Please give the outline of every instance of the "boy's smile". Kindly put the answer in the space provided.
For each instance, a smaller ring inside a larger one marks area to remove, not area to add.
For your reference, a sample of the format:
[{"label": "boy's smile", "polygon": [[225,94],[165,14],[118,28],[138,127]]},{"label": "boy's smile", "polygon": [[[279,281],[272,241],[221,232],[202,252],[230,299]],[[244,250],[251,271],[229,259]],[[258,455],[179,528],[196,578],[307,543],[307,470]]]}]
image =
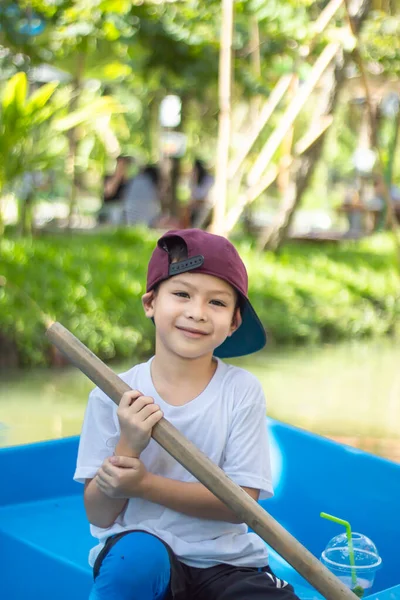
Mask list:
[{"label": "boy's smile", "polygon": [[237,293],[231,285],[224,281],[211,275],[195,273],[186,273],[172,277],[160,284],[156,292],[149,292],[142,297],[146,316],[154,319],[156,330],[156,349],[162,347],[170,353],[185,358],[198,358],[211,353],[230,336],[241,324],[240,311],[236,306],[237,302]]},{"label": "boy's smile", "polygon": [[190,338],[198,338],[209,334],[207,332],[192,328],[186,327],[181,327],[177,325],[178,326],[176,326],[178,330],[182,331],[183,334]]}]

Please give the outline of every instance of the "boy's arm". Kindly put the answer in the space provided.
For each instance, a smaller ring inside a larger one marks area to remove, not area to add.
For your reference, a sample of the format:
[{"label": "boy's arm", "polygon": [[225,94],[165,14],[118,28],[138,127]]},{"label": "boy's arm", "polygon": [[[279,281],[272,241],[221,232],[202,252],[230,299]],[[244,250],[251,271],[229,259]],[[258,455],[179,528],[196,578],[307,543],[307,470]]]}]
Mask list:
[{"label": "boy's arm", "polygon": [[[138,390],[130,390],[122,396],[117,413],[121,429],[120,436],[115,449],[115,453],[131,459],[139,457],[142,450],[149,444],[152,427],[162,418],[162,413],[152,398],[143,396]],[[113,524],[120,513],[124,510],[129,496],[125,489],[120,493],[115,491],[115,483],[110,477],[111,462],[109,457],[104,460],[102,465],[93,478],[87,478],[85,482],[84,503],[87,516],[90,523],[101,528],[108,528]],[[105,445],[102,439],[101,452]],[[126,480],[126,472],[121,479]],[[107,425],[111,419],[107,418]],[[103,421],[102,430],[105,428]]]},{"label": "boy's arm", "polygon": [[84,504],[88,520],[91,524],[101,528],[108,528],[113,524],[118,516],[124,509],[128,499],[124,498],[112,498],[102,492],[96,484],[95,478],[86,480],[84,495]]},{"label": "boy's arm", "polygon": [[[201,483],[195,482],[183,482],[157,475],[147,471],[142,461],[137,458],[124,456],[114,456],[106,460],[98,474],[96,484],[108,500],[114,498],[126,501],[129,498],[140,498],[193,517],[237,523],[243,522],[232,511]],[[123,508],[125,504],[114,504],[107,501],[103,503],[100,496],[93,493],[93,503],[97,500],[98,512],[96,516],[101,520],[105,515],[106,511],[109,519],[115,518]],[[258,500],[259,490],[249,487],[242,487],[254,500]]]},{"label": "boy's arm", "polygon": [[[100,486],[102,477],[101,476],[105,466],[104,464],[93,479],[87,479],[85,483],[84,498],[84,504],[87,517],[90,523],[98,527],[107,528],[113,524],[118,516],[124,509],[128,501],[129,497],[112,497],[103,491]],[[138,455],[132,451],[125,439],[121,436],[115,451],[117,455],[120,454],[130,458],[138,458]]]},{"label": "boy's arm", "polygon": [[[234,523],[242,523],[241,519],[201,483],[193,482],[183,482],[170,479],[147,472],[140,485],[137,495],[146,500],[163,505],[168,508],[187,515],[200,518],[223,521]],[[257,501],[259,496],[259,490],[247,487],[241,488]]]}]

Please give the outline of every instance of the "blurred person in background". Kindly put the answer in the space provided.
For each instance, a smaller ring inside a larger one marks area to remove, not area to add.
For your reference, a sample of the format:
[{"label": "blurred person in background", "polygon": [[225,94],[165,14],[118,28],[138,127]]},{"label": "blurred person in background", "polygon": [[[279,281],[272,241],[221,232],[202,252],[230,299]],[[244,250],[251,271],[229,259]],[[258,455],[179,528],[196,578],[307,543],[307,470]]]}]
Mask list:
[{"label": "blurred person in background", "polygon": [[130,166],[135,162],[131,157],[121,155],[117,157],[115,172],[111,175],[107,175],[104,179],[103,204],[98,214],[98,223],[107,223],[115,225],[121,225],[124,221],[124,196],[127,188],[131,180],[128,173]]},{"label": "blurred person in background", "polygon": [[[374,179],[373,187],[374,189],[373,197],[366,202],[369,209],[376,211],[376,215],[374,225],[374,230],[382,229],[385,225],[386,215],[385,190],[384,178],[378,174]],[[394,185],[391,185],[389,190],[394,214],[400,223],[400,188]]]},{"label": "blurred person in background", "polygon": [[206,228],[211,223],[212,211],[214,204],[214,199],[212,193],[212,189],[214,185],[215,181],[214,177],[210,174],[203,161],[196,159],[193,166],[190,183],[190,199],[188,207],[188,216],[189,226],[193,228]]},{"label": "blurred person in background", "polygon": [[160,189],[160,172],[158,166],[149,164],[143,167],[132,181],[129,182],[124,191],[124,205],[125,223],[128,225],[145,225],[149,227],[156,226],[157,222],[161,214]]}]

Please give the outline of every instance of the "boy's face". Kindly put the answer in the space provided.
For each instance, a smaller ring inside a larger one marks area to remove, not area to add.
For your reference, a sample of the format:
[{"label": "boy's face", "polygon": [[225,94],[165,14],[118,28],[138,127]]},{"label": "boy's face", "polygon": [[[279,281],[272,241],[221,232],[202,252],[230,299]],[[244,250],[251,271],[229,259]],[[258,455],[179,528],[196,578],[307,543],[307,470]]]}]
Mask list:
[{"label": "boy's face", "polygon": [[170,352],[183,358],[198,358],[213,353],[214,349],[224,342],[241,324],[240,310],[236,308],[237,300],[237,293],[228,283],[214,276],[197,273],[184,273],[173,277],[161,283],[156,293],[152,291],[145,294],[142,299],[145,313],[148,318],[154,318],[156,329],[156,348],[162,346]]}]

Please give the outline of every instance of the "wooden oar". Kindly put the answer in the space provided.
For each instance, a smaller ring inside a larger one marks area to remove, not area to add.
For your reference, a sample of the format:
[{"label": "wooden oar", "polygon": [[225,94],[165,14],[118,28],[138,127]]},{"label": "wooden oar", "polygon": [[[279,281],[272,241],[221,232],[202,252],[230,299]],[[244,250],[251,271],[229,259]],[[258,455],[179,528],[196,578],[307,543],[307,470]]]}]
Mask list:
[{"label": "wooden oar", "polygon": [[[152,436],[159,444],[227,506],[273,548],[328,600],[355,600],[355,594],[349,589],[256,502],[204,454],[200,451],[163,417],[153,429]],[[131,388],[123,381],[70,332],[59,323],[55,322],[47,329],[46,336],[59,350],[109,397],[118,405],[123,394]]]}]

